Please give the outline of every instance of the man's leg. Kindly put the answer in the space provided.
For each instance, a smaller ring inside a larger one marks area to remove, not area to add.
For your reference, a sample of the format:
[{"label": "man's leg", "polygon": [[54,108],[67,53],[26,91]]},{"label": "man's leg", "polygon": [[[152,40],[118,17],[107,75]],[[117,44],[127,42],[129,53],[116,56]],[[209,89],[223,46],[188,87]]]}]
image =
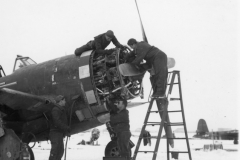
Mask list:
[{"label": "man's leg", "polygon": [[129,152],[128,153],[129,147],[129,143],[131,135],[131,132],[129,131],[125,131],[117,133],[118,140],[117,141],[120,152],[121,157],[127,157],[129,159],[131,156]]},{"label": "man's leg", "polygon": [[75,54],[76,56],[80,56],[83,52],[90,50],[92,50],[91,43],[91,41],[86,44],[80,47],[75,50]]},{"label": "man's leg", "polygon": [[59,159],[61,160],[62,156],[63,158],[64,151],[64,147],[63,136],[64,138],[63,133],[61,139],[59,139],[59,145],[60,143],[59,148]]},{"label": "man's leg", "polygon": [[150,77],[150,81],[152,86],[153,94],[155,94],[156,90],[156,83],[153,81],[155,80],[154,75],[151,75]]},{"label": "man's leg", "polygon": [[165,94],[165,92],[167,84],[167,77],[168,73],[167,64],[167,56],[165,54],[161,54],[161,55],[156,56],[154,60],[153,65],[155,71],[155,75],[153,76],[154,80],[155,89],[154,89],[155,91],[155,95],[157,96],[161,96],[162,98]]},{"label": "man's leg", "polygon": [[64,150],[63,139],[63,133],[51,131],[49,135],[51,143],[51,149],[50,153],[49,160],[61,160],[61,159],[63,155]]}]

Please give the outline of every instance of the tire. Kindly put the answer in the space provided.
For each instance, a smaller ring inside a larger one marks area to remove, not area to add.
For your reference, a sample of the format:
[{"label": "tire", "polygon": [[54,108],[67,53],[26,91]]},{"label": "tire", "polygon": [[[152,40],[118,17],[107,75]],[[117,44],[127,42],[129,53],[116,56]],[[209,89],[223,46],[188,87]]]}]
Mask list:
[{"label": "tire", "polygon": [[[117,143],[117,141],[110,141],[107,145],[105,149],[105,157],[120,157],[119,149]],[[131,149],[129,148],[130,155],[132,155]]]}]

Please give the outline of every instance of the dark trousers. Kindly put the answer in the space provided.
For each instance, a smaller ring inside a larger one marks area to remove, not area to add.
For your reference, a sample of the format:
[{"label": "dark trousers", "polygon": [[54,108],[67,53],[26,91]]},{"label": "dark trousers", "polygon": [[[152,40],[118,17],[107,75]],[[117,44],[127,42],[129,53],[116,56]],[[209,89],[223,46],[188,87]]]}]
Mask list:
[{"label": "dark trousers", "polygon": [[55,131],[50,131],[49,138],[50,136],[51,145],[51,149],[50,153],[49,160],[61,160],[62,157],[64,152],[63,136],[63,133]]},{"label": "dark trousers", "polygon": [[[155,102],[157,103],[158,110],[163,110],[163,107],[167,107],[169,103],[167,99],[159,99]],[[172,131],[171,126],[164,125],[165,132],[166,136],[170,138],[174,138],[174,135]],[[173,139],[169,139],[168,142],[170,146],[171,144],[171,147],[174,147],[174,143]],[[166,119],[165,119],[167,123],[170,123],[169,115],[167,113],[167,115]],[[161,118],[163,118],[163,112],[159,112]]]},{"label": "dark trousers", "polygon": [[154,93],[158,93],[162,96],[164,96],[167,84],[167,77],[168,73],[167,62],[167,56],[164,54],[156,54],[156,55],[153,61],[153,66],[155,73],[155,75],[153,75],[150,81],[151,81],[153,88]]},{"label": "dark trousers", "polygon": [[127,157],[129,160],[131,156],[129,152],[129,145],[131,134],[131,132],[129,131],[121,131],[123,132],[118,132],[117,134],[118,140],[117,138],[117,143],[119,148],[121,157]]},{"label": "dark trousers", "polygon": [[75,50],[75,54],[76,56],[80,56],[83,52],[88,51],[93,49],[92,45],[93,41],[89,41],[88,43],[80,47]]}]

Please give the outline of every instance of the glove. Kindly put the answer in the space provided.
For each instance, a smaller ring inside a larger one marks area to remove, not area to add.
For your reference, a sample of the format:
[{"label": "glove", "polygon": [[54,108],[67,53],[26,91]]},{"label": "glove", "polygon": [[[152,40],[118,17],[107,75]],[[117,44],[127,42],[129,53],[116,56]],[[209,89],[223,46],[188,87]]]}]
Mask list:
[{"label": "glove", "polygon": [[111,141],[112,140],[116,140],[117,138],[117,134],[114,132],[110,134]]},{"label": "glove", "polygon": [[118,48],[124,49],[126,47],[124,45],[120,45],[120,47]]}]

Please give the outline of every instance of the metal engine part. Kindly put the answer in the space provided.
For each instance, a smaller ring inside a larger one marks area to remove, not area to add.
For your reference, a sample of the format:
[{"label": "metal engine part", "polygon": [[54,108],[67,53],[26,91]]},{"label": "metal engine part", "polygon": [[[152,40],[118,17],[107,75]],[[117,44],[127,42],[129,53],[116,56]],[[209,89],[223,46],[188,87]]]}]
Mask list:
[{"label": "metal engine part", "polygon": [[110,96],[118,97],[121,96],[125,96],[128,100],[136,97],[140,95],[142,90],[142,81],[143,75],[139,77],[125,77],[120,74],[118,67],[120,64],[125,63],[127,62],[126,58],[125,58],[129,51],[122,49],[116,49],[116,50],[111,53],[113,54],[102,56],[103,55],[98,56],[94,54],[92,60],[93,67],[92,68],[93,77],[93,81],[96,87],[98,96],[101,101],[104,101],[105,97]]}]

